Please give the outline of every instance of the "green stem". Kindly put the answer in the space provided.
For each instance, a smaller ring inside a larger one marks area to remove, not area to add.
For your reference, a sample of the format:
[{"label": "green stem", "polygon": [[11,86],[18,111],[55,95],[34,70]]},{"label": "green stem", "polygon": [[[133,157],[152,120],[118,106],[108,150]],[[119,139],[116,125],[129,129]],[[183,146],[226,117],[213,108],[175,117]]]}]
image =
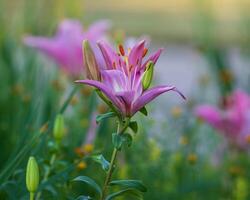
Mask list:
[{"label": "green stem", "polygon": [[[111,180],[112,176],[115,166],[115,162],[117,157],[118,151],[115,147],[113,150],[113,151],[110,163],[110,166],[108,171],[107,174],[102,191],[102,193],[100,199],[100,200],[104,200],[106,196],[107,188]],[[120,131],[120,124],[123,124],[121,123],[123,122],[119,121],[117,129],[117,134],[120,135],[118,134],[123,134],[129,125],[129,119],[127,119],[125,124],[123,128]]]},{"label": "green stem", "polygon": [[[49,168],[47,169],[43,178],[42,183],[44,183],[48,180],[51,170],[52,167],[56,159],[56,153],[54,153],[51,157],[49,164]],[[41,196],[41,192],[42,191],[38,192],[36,199],[37,200],[39,200]]]},{"label": "green stem", "polygon": [[34,200],[35,194],[36,193],[30,192],[30,200]]},{"label": "green stem", "polygon": [[72,91],[70,93],[68,97],[62,106],[59,112],[59,113],[63,114],[61,113],[65,113],[63,112],[65,111],[73,96],[74,96],[78,89],[77,85],[76,87],[74,87]]}]

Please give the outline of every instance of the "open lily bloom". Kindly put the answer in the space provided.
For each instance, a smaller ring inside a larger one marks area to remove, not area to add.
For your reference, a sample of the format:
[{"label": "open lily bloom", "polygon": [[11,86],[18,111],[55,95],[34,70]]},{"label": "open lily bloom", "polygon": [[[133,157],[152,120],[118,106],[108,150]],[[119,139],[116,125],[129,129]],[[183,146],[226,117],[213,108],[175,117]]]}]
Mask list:
[{"label": "open lily bloom", "polygon": [[221,110],[215,107],[208,105],[203,105],[196,107],[195,112],[196,115],[218,130],[224,135],[233,143],[239,146],[244,148],[250,141],[250,98],[247,94],[240,90],[236,90],[228,99],[225,109]]},{"label": "open lily bloom", "polygon": [[[162,49],[159,50],[143,62],[144,57],[147,53],[147,49],[145,47],[145,41],[141,41],[134,46],[125,53],[123,46],[119,45],[119,51],[117,52],[113,50],[110,46],[103,42],[99,42],[98,45],[106,62],[106,66],[103,70],[99,67],[95,67],[95,72],[95,76],[88,76],[93,78],[92,79],[86,80],[79,80],[75,82],[81,83],[93,86],[100,90],[112,103],[119,112],[125,117],[131,117],[148,103],[164,92],[173,91],[177,92],[179,94],[184,98],[184,96],[173,86],[159,86],[148,89],[148,86],[144,87],[143,82],[151,82],[152,74],[152,69],[151,72],[151,77],[145,80],[144,76],[148,76],[148,72],[149,62],[151,65],[149,66],[153,67],[157,61],[162,51]],[[86,66],[94,70],[93,65]]]},{"label": "open lily bloom", "polygon": [[[66,19],[59,24],[58,29],[54,37],[50,38],[44,37],[26,36],[24,39],[24,43],[29,46],[37,49],[54,59],[54,61],[58,64],[60,68],[68,74],[78,77],[82,70],[83,65],[82,48],[81,44],[83,39],[88,39],[92,43],[96,43],[97,40],[104,39],[106,33],[110,27],[110,23],[105,20],[98,21],[92,24],[88,29],[89,30],[84,31],[82,26],[80,22],[76,20],[72,20]],[[97,62],[103,65],[103,60],[100,53],[98,53],[100,51],[96,52],[97,58]],[[94,48],[95,51],[98,48]]]}]

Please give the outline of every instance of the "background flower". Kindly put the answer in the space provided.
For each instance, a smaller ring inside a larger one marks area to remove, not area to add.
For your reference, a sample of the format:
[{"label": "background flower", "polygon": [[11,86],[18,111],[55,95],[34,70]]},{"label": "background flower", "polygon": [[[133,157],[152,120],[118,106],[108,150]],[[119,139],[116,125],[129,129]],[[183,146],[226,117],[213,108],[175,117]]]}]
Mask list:
[{"label": "background flower", "polygon": [[[29,46],[37,49],[54,59],[61,69],[67,73],[73,76],[79,76],[82,70],[83,65],[82,46],[82,40],[87,39],[91,42],[89,43],[94,43],[98,40],[106,38],[106,34],[110,27],[110,21],[104,20],[98,21],[89,26],[88,30],[84,30],[80,22],[81,21],[67,19],[62,21],[59,25],[56,33],[54,37],[50,38],[45,37],[27,36],[24,39],[24,43]],[[103,65],[103,61],[99,53],[96,51],[97,58],[97,62],[101,65]],[[97,49],[93,46],[94,51]]]}]

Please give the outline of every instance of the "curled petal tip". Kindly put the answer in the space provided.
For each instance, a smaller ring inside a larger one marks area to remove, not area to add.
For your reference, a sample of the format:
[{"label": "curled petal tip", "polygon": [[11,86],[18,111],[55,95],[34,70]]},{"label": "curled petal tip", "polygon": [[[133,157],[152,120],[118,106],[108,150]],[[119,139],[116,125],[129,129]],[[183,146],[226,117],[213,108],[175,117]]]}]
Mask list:
[{"label": "curled petal tip", "polygon": [[174,86],[173,91],[174,91],[178,93],[185,101],[186,99],[186,97],[175,87]]}]

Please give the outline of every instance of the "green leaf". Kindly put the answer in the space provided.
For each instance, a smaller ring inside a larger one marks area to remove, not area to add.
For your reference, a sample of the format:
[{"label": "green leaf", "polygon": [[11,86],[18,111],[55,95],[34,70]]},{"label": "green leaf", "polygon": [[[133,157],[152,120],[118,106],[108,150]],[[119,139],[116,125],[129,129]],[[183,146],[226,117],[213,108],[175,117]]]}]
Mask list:
[{"label": "green leaf", "polygon": [[132,140],[133,140],[132,136],[128,133],[119,134],[115,133],[113,133],[112,136],[112,142],[114,146],[117,150],[121,150],[123,144],[126,143],[128,146],[129,148],[132,144]]},{"label": "green leaf", "polygon": [[121,135],[122,139],[122,142],[127,144],[127,145],[129,148],[132,144],[133,139],[131,135],[129,133],[125,133]]},{"label": "green leaf", "polygon": [[140,109],[140,112],[146,116],[148,115],[148,113],[146,107],[144,105],[144,107]]},{"label": "green leaf", "polygon": [[84,182],[91,186],[92,187],[100,194],[101,194],[101,189],[99,185],[92,179],[86,176],[80,176],[76,177],[73,181],[79,181]]},{"label": "green leaf", "polygon": [[121,135],[116,133],[113,133],[112,136],[112,142],[114,146],[117,150],[121,150],[122,145],[123,141]]},{"label": "green leaf", "polygon": [[129,127],[134,131],[132,132],[137,133],[138,129],[138,125],[136,121],[132,121],[129,123]]},{"label": "green leaf", "polygon": [[91,159],[100,164],[101,164],[101,165],[103,169],[103,170],[108,171],[110,166],[110,163],[106,160],[102,154],[98,155],[95,155],[91,156]]},{"label": "green leaf", "polygon": [[107,118],[115,117],[116,115],[116,113],[114,112],[109,112],[107,113],[98,115],[96,118],[96,122],[98,123],[103,120]]},{"label": "green leaf", "polygon": [[[141,200],[143,199],[142,194],[142,193],[137,190],[128,188],[129,189],[125,189],[111,194],[107,196],[105,200],[110,200],[114,199],[119,196],[124,195],[129,196],[134,198],[133,199],[136,199]],[[131,199],[132,199],[132,198],[129,198]]]},{"label": "green leaf", "polygon": [[76,200],[91,200],[92,198],[88,196],[80,195],[82,196],[77,197]]},{"label": "green leaf", "polygon": [[143,185],[142,181],[138,180],[115,180],[111,182],[110,181],[110,186],[116,186],[114,185],[122,186],[127,188],[139,190],[141,192],[146,192],[147,190],[146,186]]}]

